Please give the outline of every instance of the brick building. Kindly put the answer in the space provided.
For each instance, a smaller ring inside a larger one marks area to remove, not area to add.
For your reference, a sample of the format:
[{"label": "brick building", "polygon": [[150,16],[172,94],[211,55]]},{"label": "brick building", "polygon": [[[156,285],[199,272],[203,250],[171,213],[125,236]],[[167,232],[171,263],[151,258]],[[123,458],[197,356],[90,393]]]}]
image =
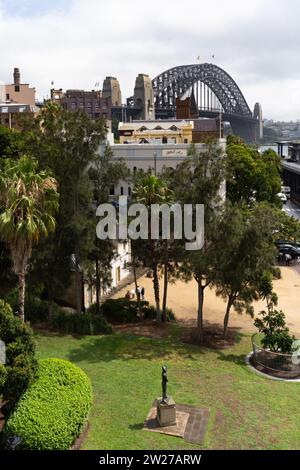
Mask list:
[{"label": "brick building", "polygon": [[74,89],[70,89],[65,92],[61,89],[57,90],[53,89],[51,91],[51,100],[61,105],[65,109],[69,111],[75,111],[80,110],[86,113],[91,119],[103,118],[111,122],[111,101],[107,98],[103,98],[100,91],[93,90],[89,91]]}]

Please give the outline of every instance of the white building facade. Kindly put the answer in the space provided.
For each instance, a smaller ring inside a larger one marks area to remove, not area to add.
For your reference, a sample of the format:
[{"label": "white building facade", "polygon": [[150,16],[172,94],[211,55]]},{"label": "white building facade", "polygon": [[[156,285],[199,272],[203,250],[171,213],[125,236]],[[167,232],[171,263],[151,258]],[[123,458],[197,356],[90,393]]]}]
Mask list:
[{"label": "white building facade", "polygon": [[[132,144],[116,144],[111,146],[113,153],[113,158],[117,160],[123,159],[131,172],[133,173],[141,169],[146,172],[150,171],[157,175],[165,168],[174,168],[179,164],[188,158],[188,152],[190,148],[190,144],[142,144],[134,143]],[[133,188],[131,182],[121,181],[111,189],[111,196],[125,195],[131,197]],[[225,180],[220,187],[219,195],[225,202],[226,194],[226,185]],[[219,139],[218,142],[225,156],[226,152],[226,139]],[[196,149],[199,153],[206,151],[206,144],[195,144]]]}]

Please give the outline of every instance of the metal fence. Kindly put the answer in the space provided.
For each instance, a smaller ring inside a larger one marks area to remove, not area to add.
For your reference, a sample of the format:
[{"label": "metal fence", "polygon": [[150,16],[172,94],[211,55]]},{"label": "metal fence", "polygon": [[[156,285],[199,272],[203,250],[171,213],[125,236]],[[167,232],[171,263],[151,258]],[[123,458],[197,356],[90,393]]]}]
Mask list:
[{"label": "metal fence", "polygon": [[252,336],[253,354],[250,361],[255,368],[260,371],[270,375],[274,377],[286,379],[300,379],[300,365],[294,360],[295,358],[292,353],[286,353],[274,352],[263,348],[261,342],[261,337],[258,333]]}]

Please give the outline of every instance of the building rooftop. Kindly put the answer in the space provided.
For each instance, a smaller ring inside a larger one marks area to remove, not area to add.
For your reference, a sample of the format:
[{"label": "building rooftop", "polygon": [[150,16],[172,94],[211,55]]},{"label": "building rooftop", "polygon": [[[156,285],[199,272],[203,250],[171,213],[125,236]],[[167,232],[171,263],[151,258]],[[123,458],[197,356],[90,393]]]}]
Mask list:
[{"label": "building rooftop", "polygon": [[3,102],[5,103],[0,103],[0,113],[6,114],[7,113],[12,113],[33,112],[38,112],[39,108],[36,106],[31,105],[27,104],[15,103],[7,102],[9,103]]},{"label": "building rooftop", "polygon": [[146,120],[144,121],[140,120],[128,122],[119,122],[119,129],[128,129],[133,130],[131,129],[137,130],[141,129],[148,130],[172,130],[172,125],[179,128],[188,127],[194,127],[194,122],[191,120]]},{"label": "building rooftop", "polygon": [[292,171],[292,172],[300,175],[300,161],[299,163],[295,162],[289,162],[285,160],[282,163],[284,169]]}]

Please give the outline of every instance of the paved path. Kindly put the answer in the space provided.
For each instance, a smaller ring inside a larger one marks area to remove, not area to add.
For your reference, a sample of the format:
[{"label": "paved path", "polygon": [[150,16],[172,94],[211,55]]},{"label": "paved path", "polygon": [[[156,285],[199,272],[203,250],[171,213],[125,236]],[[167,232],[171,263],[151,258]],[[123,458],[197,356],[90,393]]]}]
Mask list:
[{"label": "paved path", "polygon": [[[281,268],[282,278],[274,281],[274,289],[279,298],[279,303],[278,307],[284,311],[288,325],[293,334],[300,338],[300,264]],[[197,315],[197,286],[195,281],[191,281],[187,283],[179,281],[174,284],[170,284],[168,290],[168,307],[174,311],[178,319],[195,323]],[[217,325],[222,325],[226,306],[225,302],[219,297],[217,297],[213,289],[207,288],[205,293],[204,314],[205,321],[211,324]],[[246,332],[255,332],[257,331],[253,324],[253,320],[245,314],[240,315],[232,311],[230,319],[230,326],[238,328]],[[152,279],[144,276],[138,280],[139,285],[145,287],[145,297],[150,303],[154,305],[153,287]],[[256,314],[265,308],[265,303],[260,301],[254,304]],[[123,297],[128,289],[133,288],[133,285],[118,292],[114,297]],[[161,294],[163,288],[161,279]]]}]

